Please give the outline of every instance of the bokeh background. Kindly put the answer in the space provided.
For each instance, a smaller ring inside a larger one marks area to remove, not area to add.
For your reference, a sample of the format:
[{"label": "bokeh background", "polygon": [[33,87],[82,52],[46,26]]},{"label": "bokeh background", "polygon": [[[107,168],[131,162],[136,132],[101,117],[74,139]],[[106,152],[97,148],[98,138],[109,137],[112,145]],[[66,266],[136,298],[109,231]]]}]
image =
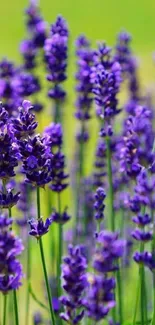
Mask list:
[{"label": "bokeh background", "polygon": [[[146,81],[153,81],[154,75],[155,74],[152,68],[152,53],[155,49],[155,0],[107,0],[58,0],[54,1],[50,0],[40,0],[40,6],[45,18],[49,22],[53,22],[58,14],[62,14],[67,20],[69,24],[71,36],[71,44],[79,33],[86,33],[87,36],[95,42],[95,40],[105,40],[112,46],[115,42],[116,35],[123,27],[133,35],[133,47],[142,64],[142,71]],[[20,57],[18,51],[18,45],[25,32],[24,25],[24,19],[22,13],[28,2],[28,0],[9,0],[11,1],[0,0],[0,56],[4,56],[7,52],[10,57],[19,61]]]},{"label": "bokeh background", "polygon": [[[74,127],[75,123],[73,115],[75,94],[73,90],[74,86],[75,59],[74,52],[74,40],[79,34],[84,33],[91,40],[94,48],[97,40],[105,40],[111,46],[115,45],[117,33],[124,29],[131,33],[133,38],[132,47],[139,61],[139,73],[143,87],[149,87],[153,89],[155,82],[155,64],[153,60],[153,53],[155,50],[155,1],[153,0],[68,0],[40,0],[40,7],[44,18],[50,23],[54,22],[58,14],[62,14],[67,21],[70,29],[70,45],[69,66],[68,73],[69,77],[66,86],[69,94],[64,113],[65,117],[65,150],[67,157],[69,169],[70,167],[70,159],[73,154],[75,142],[74,137],[75,132]],[[6,56],[10,59],[14,60],[19,63],[21,59],[19,51],[19,42],[26,36],[26,32],[24,24],[24,9],[28,4],[28,0],[0,0],[0,58]],[[40,299],[42,295],[41,290],[42,290],[41,277],[42,279],[41,267],[39,263],[38,254],[33,253],[33,276],[35,280],[32,287],[39,292]],[[88,150],[89,154],[88,165],[86,166],[87,174],[91,170],[93,163],[94,148],[91,141],[89,145],[90,150]],[[71,194],[68,189],[64,196],[64,205],[68,205],[73,210]],[[20,312],[22,317],[24,311],[22,302],[24,298],[23,294],[24,290],[23,288],[19,294],[21,298]],[[47,114],[41,122],[43,127],[52,118]],[[93,142],[95,142],[95,129],[92,120],[91,129]],[[33,301],[31,307],[33,311],[38,308]],[[46,207],[44,204],[43,209],[44,214],[46,214]],[[45,243],[48,248],[48,239],[45,239]],[[32,249],[37,252],[36,244]],[[130,293],[130,300],[132,304],[133,298]]]}]

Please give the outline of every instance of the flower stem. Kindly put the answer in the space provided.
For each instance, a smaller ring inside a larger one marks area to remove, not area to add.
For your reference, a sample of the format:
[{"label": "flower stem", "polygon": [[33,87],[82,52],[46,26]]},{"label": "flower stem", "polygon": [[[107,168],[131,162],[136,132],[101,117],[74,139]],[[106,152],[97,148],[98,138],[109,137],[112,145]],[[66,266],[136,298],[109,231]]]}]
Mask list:
[{"label": "flower stem", "polygon": [[107,163],[108,173],[109,189],[109,205],[111,210],[110,211],[110,215],[111,221],[110,219],[111,225],[110,224],[111,231],[115,231],[115,219],[114,202],[114,195],[113,186],[112,173],[111,156],[110,142],[110,138],[108,137],[106,138],[107,150]]},{"label": "flower stem", "polygon": [[[58,287],[58,297],[62,296],[61,295],[61,268],[63,249],[62,250],[63,238],[63,230],[62,225],[60,222],[58,226],[59,228],[59,234],[58,239],[59,237],[59,243],[58,248],[59,246],[58,252],[57,267],[57,271]],[[60,193],[58,193],[58,212],[61,216],[61,204]]]},{"label": "flower stem", "polygon": [[122,292],[122,287],[121,272],[119,268],[117,271],[117,279],[118,295],[118,300],[119,316],[119,323],[122,324],[123,324],[123,307]]},{"label": "flower stem", "polygon": [[27,289],[26,294],[26,310],[25,321],[25,325],[28,325],[29,323],[29,313],[30,299],[29,284],[31,273],[31,252],[30,237],[28,234],[27,243],[27,286],[26,291]]},{"label": "flower stem", "polygon": [[[79,168],[77,182],[77,186],[76,209],[76,237],[78,235],[79,221],[79,207],[80,203],[81,187],[81,181],[84,175],[84,144],[82,140],[81,139],[79,146]],[[82,131],[83,134],[84,130],[84,123],[82,120],[82,127],[81,125]],[[85,216],[84,221],[84,226],[87,221]],[[86,229],[86,226],[85,227]]]},{"label": "flower stem", "polygon": [[6,321],[7,307],[7,296],[5,293],[4,297],[4,301],[3,314],[3,325],[6,325]]},{"label": "flower stem", "polygon": [[16,290],[13,291],[14,304],[15,318],[15,324],[18,325],[19,325],[19,322],[18,309],[17,297]]},{"label": "flower stem", "polygon": [[[144,275],[145,277],[144,270],[144,265],[142,264],[140,264],[139,268],[140,284],[140,297],[141,319],[141,325],[144,325],[145,323],[145,302],[144,297],[145,293],[144,286]],[[144,244],[142,241],[140,247],[140,252],[142,253],[144,250]]]},{"label": "flower stem", "polygon": [[55,324],[55,318],[53,309],[52,304],[52,299],[51,295],[50,290],[48,279],[46,266],[44,253],[42,241],[42,237],[41,239],[40,237],[39,242],[40,251],[42,263],[43,268],[44,276],[46,287],[48,298],[49,305],[50,311],[51,320],[53,325]]},{"label": "flower stem", "polygon": [[[41,257],[42,264],[44,276],[44,278],[46,286],[47,293],[49,305],[50,311],[51,321],[53,325],[55,325],[55,318],[53,309],[52,304],[52,299],[49,285],[47,272],[45,259],[43,246],[42,242],[42,238],[40,237],[38,241],[39,241],[39,245]],[[41,188],[37,187],[37,205],[38,219],[42,218],[41,217],[40,202],[40,189]]]},{"label": "flower stem", "polygon": [[[13,293],[14,306],[15,318],[15,324],[18,325],[19,325],[19,321],[18,310],[18,306],[17,299],[16,290],[14,290]],[[12,218],[12,212],[11,208],[7,209],[9,210],[9,218]]]},{"label": "flower stem", "polygon": [[[111,231],[115,231],[115,219],[114,202],[114,192],[113,188],[112,171],[112,163],[111,158],[112,160],[111,153],[110,142],[110,138],[108,137],[106,138],[107,152],[107,169],[108,173],[109,189],[109,197],[110,215],[110,227]],[[116,323],[116,310],[115,306],[112,310],[112,315],[114,323]],[[120,295],[120,291],[118,291],[119,301],[120,302],[121,300]],[[119,286],[119,284],[117,282],[118,288]],[[119,310],[121,307],[122,306],[119,306]],[[117,281],[118,281],[118,275],[117,277]]]},{"label": "flower stem", "polygon": [[139,300],[140,286],[140,277],[137,278],[139,278],[138,283],[137,289],[136,300],[134,312],[133,321],[133,325],[137,324],[136,323],[136,318],[138,306]]}]

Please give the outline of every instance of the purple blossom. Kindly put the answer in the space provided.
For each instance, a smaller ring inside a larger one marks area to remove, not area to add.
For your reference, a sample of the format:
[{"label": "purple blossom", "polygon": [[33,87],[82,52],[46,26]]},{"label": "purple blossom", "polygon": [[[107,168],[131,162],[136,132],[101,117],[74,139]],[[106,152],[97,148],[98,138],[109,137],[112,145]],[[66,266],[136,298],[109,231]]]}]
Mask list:
[{"label": "purple blossom", "polygon": [[52,221],[56,223],[62,224],[62,225],[69,221],[71,218],[71,217],[67,212],[67,207],[62,214],[58,213],[55,209],[52,213],[51,216]]},{"label": "purple blossom", "polygon": [[97,322],[105,318],[113,307],[115,306],[115,299],[114,295],[115,283],[115,279],[113,278],[108,278],[98,275],[88,274],[88,282],[89,284],[87,289],[86,296],[83,301],[83,304],[86,309],[86,313],[88,317],[96,321]]},{"label": "purple blossom", "polygon": [[106,196],[105,192],[103,188],[99,187],[96,191],[95,196],[95,201],[94,205],[95,211],[95,219],[99,221],[102,221],[100,220],[104,219],[104,212],[105,204],[103,203],[106,197]]},{"label": "purple blossom", "polygon": [[20,139],[20,138],[25,137],[25,139],[28,135],[32,135],[37,127],[37,123],[35,120],[35,116],[31,111],[33,107],[30,101],[24,100],[21,107],[19,107],[18,112],[18,116],[12,120],[13,122],[13,126],[15,134],[16,137]]},{"label": "purple blossom", "polygon": [[37,220],[33,219],[28,221],[28,222],[30,226],[30,230],[29,234],[32,236],[36,237],[38,239],[44,235],[49,231],[49,228],[52,222],[52,218],[47,218],[45,222],[44,222],[42,218],[41,218]]},{"label": "purple blossom", "polygon": [[31,184],[37,186],[43,186],[51,181],[52,177],[51,176],[51,156],[48,151],[46,143],[45,138],[40,136],[41,135],[37,135],[32,138],[30,136],[29,138],[20,140],[19,145],[20,150],[22,157],[22,164],[23,162],[22,169],[23,172],[26,176],[26,181]]},{"label": "purple blossom", "polygon": [[21,263],[17,260],[17,256],[20,255],[23,249],[23,246],[20,239],[19,238],[15,236],[13,232],[9,230],[9,226],[13,223],[11,218],[8,222],[8,218],[2,215],[1,217],[0,215],[0,248],[1,246],[0,253],[0,289],[4,294],[11,290],[18,289],[21,284],[21,280],[23,276],[22,269]]},{"label": "purple blossom", "polygon": [[85,257],[82,255],[81,250],[79,246],[73,247],[71,244],[68,248],[69,255],[64,258],[64,262],[62,266],[62,278],[64,281],[63,287],[64,291],[68,294],[65,296],[61,297],[61,302],[62,304],[65,308],[65,312],[60,314],[60,317],[67,322],[72,322],[73,324],[77,324],[82,319],[84,315],[83,311],[80,312],[79,310],[82,306],[82,298],[86,284],[86,274],[85,276],[86,268],[87,266]]},{"label": "purple blossom", "polygon": [[20,192],[19,192],[15,194],[14,195],[12,189],[8,189],[10,190],[6,190],[6,192],[0,192],[0,208],[3,209],[5,208],[6,209],[10,208],[17,204],[18,201],[20,197]]},{"label": "purple blossom", "polygon": [[44,47],[45,55],[45,60],[47,68],[48,73],[47,78],[52,84],[52,86],[48,93],[48,96],[52,98],[56,101],[64,101],[66,95],[65,91],[61,88],[60,84],[67,78],[66,75],[67,60],[68,40],[68,30],[67,25],[65,21],[62,17],[58,16],[56,22],[51,27],[51,32],[50,37],[46,39]]}]

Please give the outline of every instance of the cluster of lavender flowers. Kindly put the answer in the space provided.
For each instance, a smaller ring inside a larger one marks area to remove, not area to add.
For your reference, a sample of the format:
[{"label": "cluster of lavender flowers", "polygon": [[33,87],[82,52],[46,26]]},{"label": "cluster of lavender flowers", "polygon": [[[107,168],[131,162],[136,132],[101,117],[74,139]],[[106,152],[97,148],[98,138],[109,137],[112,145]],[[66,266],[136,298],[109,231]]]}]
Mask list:
[{"label": "cluster of lavender flowers", "polygon": [[[119,34],[114,48],[110,48],[105,42],[98,43],[96,48],[92,48],[91,43],[84,34],[79,35],[74,43],[76,60],[75,87],[75,111],[73,115],[77,123],[74,147],[65,127],[64,106],[67,110],[67,98],[69,94],[64,85],[67,79],[69,28],[64,18],[59,14],[51,26],[44,20],[36,0],[31,0],[25,12],[26,36],[20,45],[20,51],[22,64],[18,65],[7,58],[0,60],[0,224],[0,292],[4,298],[1,310],[3,317],[3,325],[7,325],[15,313],[15,325],[30,325],[30,315],[34,325],[50,324],[54,325],[67,323],[71,325],[105,321],[112,325],[130,323],[144,325],[150,323],[155,324],[155,207],[155,140],[153,95],[148,98],[138,79],[138,64],[131,47],[131,37],[125,30]],[[134,281],[138,284],[135,301],[130,307],[130,299],[125,290]],[[66,148],[73,147],[73,159],[70,165],[66,163]],[[119,102],[122,86],[126,89],[127,98]],[[49,105],[51,121],[47,126],[44,122]],[[30,306],[33,299],[38,308],[32,316]],[[21,303],[18,297],[18,288],[23,296],[23,305],[20,310]],[[38,290],[40,278],[42,278],[42,290]],[[19,312],[25,308],[25,319]],[[25,247],[21,262],[19,257]],[[48,101],[44,96],[45,87]],[[22,236],[24,245],[18,237]],[[36,270],[39,276],[35,280]],[[96,142],[94,147],[94,133]],[[21,287],[24,281],[26,286]],[[10,305],[7,301],[9,295]]]}]

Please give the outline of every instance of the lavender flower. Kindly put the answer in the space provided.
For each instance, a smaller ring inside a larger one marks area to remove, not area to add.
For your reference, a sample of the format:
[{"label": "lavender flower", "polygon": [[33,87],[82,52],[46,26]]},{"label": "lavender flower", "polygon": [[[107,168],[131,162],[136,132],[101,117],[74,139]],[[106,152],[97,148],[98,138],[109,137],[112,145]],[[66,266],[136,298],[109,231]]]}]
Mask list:
[{"label": "lavender flower", "polygon": [[100,245],[101,246],[96,249],[96,253],[94,259],[93,266],[96,271],[100,273],[106,273],[110,272],[115,271],[118,269],[118,260],[122,257],[125,250],[126,242],[127,241],[118,238],[118,233],[114,233],[107,231],[101,231],[97,236],[97,241]]},{"label": "lavender flower", "polygon": [[45,59],[48,73],[47,78],[53,85],[49,91],[48,96],[52,98],[57,102],[61,101],[62,103],[64,100],[66,95],[65,91],[61,88],[60,84],[66,79],[67,55],[68,32],[67,26],[65,20],[60,16],[58,16],[56,22],[51,26],[51,30],[50,37],[46,39],[44,48],[45,54]]},{"label": "lavender flower", "polygon": [[65,296],[61,297],[61,302],[65,308],[65,312],[60,314],[61,318],[67,322],[69,323],[72,322],[73,324],[77,324],[80,322],[84,315],[84,311],[79,311],[79,308],[83,307],[82,306],[82,298],[86,284],[86,278],[85,274],[86,268],[87,266],[85,257],[81,254],[81,250],[79,246],[73,247],[71,244],[68,249],[69,254],[68,256],[64,258],[64,263],[62,266],[62,277],[64,280],[63,288],[66,292],[68,296]]},{"label": "lavender flower", "polygon": [[35,138],[28,137],[27,139],[24,139],[19,142],[20,152],[21,152],[23,165],[22,164],[23,172],[26,176],[26,181],[36,186],[43,186],[48,183],[49,183],[52,177],[51,178],[50,163],[51,163],[50,156],[47,149],[45,138],[40,136],[41,135],[37,135],[33,137]]},{"label": "lavender flower", "polygon": [[17,95],[18,96],[22,98],[29,96],[36,93],[40,90],[40,86],[39,79],[32,74],[27,72],[20,72],[14,79],[14,88]]},{"label": "lavender flower", "polygon": [[93,63],[93,56],[94,52],[90,49],[90,45],[88,40],[84,37],[86,36],[81,35],[76,41],[76,52],[78,59],[77,63],[78,69],[76,76],[77,84],[76,89],[78,97],[77,96],[76,107],[77,109],[75,113],[75,117],[80,120],[83,121],[90,119],[90,111],[93,99],[92,94],[91,72],[91,68]]},{"label": "lavender flower", "polygon": [[3,130],[4,131],[0,130],[0,162],[1,160],[0,167],[0,177],[2,180],[6,180],[10,178],[11,177],[15,176],[15,167],[19,166],[18,165],[18,162],[21,157],[20,155],[18,146],[16,140],[13,135],[8,126]]},{"label": "lavender flower", "polygon": [[93,88],[93,92],[95,96],[95,102],[97,107],[96,109],[97,117],[98,115],[101,119],[105,118],[106,119],[111,117],[114,116],[120,112],[120,111],[117,107],[118,102],[116,97],[119,90],[120,85],[121,81],[121,69],[119,63],[115,62],[112,66],[110,71],[108,71],[103,68],[99,65],[97,66],[92,78]]},{"label": "lavender flower", "polygon": [[35,1],[31,0],[30,3],[29,7],[25,9],[26,17],[26,23],[28,31],[30,34],[35,47],[38,48],[42,48],[44,44],[46,38],[47,30],[47,25],[45,21],[43,19],[40,14],[38,5],[37,1]]},{"label": "lavender flower", "polygon": [[4,192],[0,192],[0,208],[2,209],[6,208],[4,209],[10,208],[17,204],[18,201],[20,197],[20,192],[19,192],[15,194],[13,194],[12,189],[9,189]]},{"label": "lavender flower", "polygon": [[25,138],[29,136],[27,135],[32,135],[37,127],[37,123],[35,120],[35,116],[31,111],[31,110],[33,107],[29,101],[25,100],[24,100],[21,107],[19,107],[19,113],[17,117],[13,119],[13,126],[15,134],[16,137],[20,139],[21,138],[25,137]]},{"label": "lavender flower", "polygon": [[58,213],[55,209],[51,215],[51,217],[52,221],[63,225],[64,224],[70,220],[71,218],[67,212],[67,208],[65,208],[64,212],[62,214]]},{"label": "lavender flower", "polygon": [[35,46],[33,41],[30,39],[26,39],[22,41],[20,45],[20,51],[23,56],[24,60],[24,68],[27,70],[31,70],[35,68],[36,66],[36,60],[37,50]]},{"label": "lavender flower", "polygon": [[14,233],[9,230],[9,226],[13,223],[11,219],[8,220],[5,216],[1,215],[0,218],[0,241],[1,245],[0,256],[0,291],[5,294],[9,291],[12,290],[18,289],[21,285],[21,280],[23,276],[22,269],[21,263],[17,260],[17,256],[21,254],[23,247],[20,239],[13,234]]},{"label": "lavender flower", "polygon": [[44,235],[49,231],[49,228],[52,222],[52,218],[47,218],[45,222],[44,222],[42,218],[41,218],[37,220],[35,219],[29,220],[28,222],[30,226],[30,230],[31,229],[29,233],[32,236],[36,237],[38,239]]},{"label": "lavender flower", "polygon": [[106,196],[105,192],[103,188],[98,188],[96,191],[95,196],[95,200],[94,207],[96,212],[95,213],[95,219],[101,221],[104,217],[104,212],[105,204],[103,203],[106,197]]},{"label": "lavender flower", "polygon": [[113,307],[115,306],[115,299],[113,290],[115,289],[115,282],[114,278],[107,278],[103,276],[98,275],[88,274],[88,281],[89,285],[87,291],[86,297],[83,301],[83,304],[86,309],[87,316],[97,322],[105,318]]}]

